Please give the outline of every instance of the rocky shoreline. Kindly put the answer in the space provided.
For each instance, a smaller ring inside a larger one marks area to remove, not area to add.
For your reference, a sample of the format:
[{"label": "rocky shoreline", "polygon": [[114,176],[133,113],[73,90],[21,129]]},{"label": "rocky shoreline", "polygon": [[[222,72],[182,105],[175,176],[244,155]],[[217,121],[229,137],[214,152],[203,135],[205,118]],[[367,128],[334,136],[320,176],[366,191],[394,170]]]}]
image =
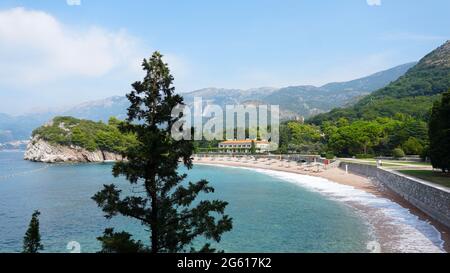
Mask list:
[{"label": "rocky shoreline", "polygon": [[23,158],[30,161],[50,163],[67,162],[78,162],[83,163],[94,162],[117,161],[122,161],[123,157],[119,154],[100,150],[90,151],[80,147],[71,145],[72,146],[65,146],[57,144],[52,144],[44,140],[37,137],[34,137],[28,144]]}]

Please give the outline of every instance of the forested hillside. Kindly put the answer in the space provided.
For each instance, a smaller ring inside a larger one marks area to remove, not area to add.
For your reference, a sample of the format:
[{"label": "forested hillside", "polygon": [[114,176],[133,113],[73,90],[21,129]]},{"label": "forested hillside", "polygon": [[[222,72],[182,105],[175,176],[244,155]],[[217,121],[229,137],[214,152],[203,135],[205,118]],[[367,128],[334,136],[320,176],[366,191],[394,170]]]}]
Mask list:
[{"label": "forested hillside", "polygon": [[350,120],[361,119],[371,120],[380,117],[393,117],[398,113],[405,114],[421,120],[428,120],[433,103],[440,98],[440,94],[450,89],[450,40],[421,59],[419,63],[409,70],[406,74],[387,86],[376,91],[362,99],[352,107],[335,109],[328,113],[319,115],[311,119],[310,122],[316,124],[320,124],[325,121],[335,121],[340,118],[344,117]]},{"label": "forested hillside", "polygon": [[324,134],[324,141],[327,145],[327,151],[340,155],[354,155],[361,154],[361,156],[386,155],[403,154],[419,154],[426,158],[428,154],[429,141],[428,136],[428,123],[433,103],[441,99],[441,94],[450,89],[450,41],[446,43],[427,55],[415,66],[409,70],[406,74],[387,86],[376,91],[362,99],[352,107],[335,109],[328,113],[319,115],[310,119],[308,123],[319,126]]}]

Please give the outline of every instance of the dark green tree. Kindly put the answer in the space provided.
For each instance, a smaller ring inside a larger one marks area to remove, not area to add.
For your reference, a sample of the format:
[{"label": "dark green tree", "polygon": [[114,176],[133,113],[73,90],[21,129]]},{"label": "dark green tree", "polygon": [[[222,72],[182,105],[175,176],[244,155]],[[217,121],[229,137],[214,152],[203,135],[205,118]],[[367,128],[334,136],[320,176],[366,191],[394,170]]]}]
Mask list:
[{"label": "dark green tree", "polygon": [[102,246],[101,253],[135,253],[147,251],[149,250],[143,245],[141,241],[137,241],[133,240],[131,234],[124,232],[114,232],[114,229],[108,227],[104,232],[103,236],[96,238],[101,242]]},{"label": "dark green tree", "polygon": [[211,153],[213,150],[213,148],[210,142],[208,145],[208,153]]},{"label": "dark green tree", "polygon": [[253,139],[251,143],[250,153],[253,155],[257,154],[256,153],[256,147],[255,142]]},{"label": "dark green tree", "polygon": [[128,160],[116,163],[113,169],[113,176],[124,176],[131,183],[135,193],[123,197],[121,191],[114,184],[106,185],[93,198],[102,209],[107,219],[120,214],[138,220],[149,232],[149,246],[147,250],[142,244],[131,239],[131,235],[125,232],[116,233],[111,229],[105,230],[104,236],[99,238],[103,245],[103,252],[139,251],[149,251],[153,253],[196,251],[214,251],[207,242],[201,249],[193,249],[193,240],[199,237],[219,242],[222,234],[232,229],[232,219],[223,213],[228,203],[220,200],[200,200],[193,203],[201,193],[210,193],[215,191],[205,179],[195,183],[182,183],[187,174],[179,174],[177,170],[180,162],[189,169],[193,168],[191,156],[194,148],[192,141],[174,139],[171,134],[172,127],[180,120],[181,116],[174,117],[170,115],[175,106],[184,104],[181,96],[174,94],[173,80],[168,67],[163,61],[161,53],[155,52],[150,59],[144,59],[142,66],[146,74],[143,80],[132,84],[133,90],[126,96],[130,102],[127,121],[121,125],[121,132],[135,134],[138,144],[128,148],[123,154]]},{"label": "dark green tree", "polygon": [[429,137],[430,141],[429,152],[431,159],[432,164],[434,168],[438,168],[445,172],[450,172],[450,91],[442,94],[442,100],[435,103],[432,109],[432,113],[430,118],[429,127]]},{"label": "dark green tree", "polygon": [[44,249],[43,245],[41,243],[41,239],[39,229],[39,218],[40,212],[36,210],[32,215],[32,217],[30,221],[28,229],[24,237],[23,244],[23,253],[38,253],[39,251]]}]

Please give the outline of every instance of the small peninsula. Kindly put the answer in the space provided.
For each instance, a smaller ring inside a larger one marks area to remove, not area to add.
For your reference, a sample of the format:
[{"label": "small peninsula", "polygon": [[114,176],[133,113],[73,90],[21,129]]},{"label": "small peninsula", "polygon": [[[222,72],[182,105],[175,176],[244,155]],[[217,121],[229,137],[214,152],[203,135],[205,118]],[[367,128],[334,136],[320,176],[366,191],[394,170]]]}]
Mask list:
[{"label": "small peninsula", "polygon": [[121,154],[129,147],[137,143],[135,136],[131,134],[124,134],[120,132],[119,127],[121,121],[115,118],[110,118],[107,124],[101,121],[97,122],[81,119],[67,117],[56,117],[51,121],[34,130],[32,134],[32,138],[28,144],[24,157],[25,160],[50,163],[65,162],[93,162],[120,161],[124,159]]}]

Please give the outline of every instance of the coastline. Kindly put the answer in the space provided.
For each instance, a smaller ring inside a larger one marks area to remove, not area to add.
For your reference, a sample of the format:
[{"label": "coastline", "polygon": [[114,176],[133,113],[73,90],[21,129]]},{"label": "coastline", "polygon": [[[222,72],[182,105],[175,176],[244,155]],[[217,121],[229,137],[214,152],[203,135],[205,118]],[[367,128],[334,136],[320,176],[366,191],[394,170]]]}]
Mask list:
[{"label": "coastline", "polygon": [[[279,162],[270,164],[254,161],[231,161],[203,158],[199,161],[195,157],[194,164],[241,168],[261,172],[288,180],[295,181],[306,176],[328,181],[328,185],[322,185],[320,181],[315,180],[311,183],[298,182],[303,186],[310,187],[333,198],[339,199],[353,208],[365,219],[373,230],[373,233],[383,252],[420,252],[420,248],[416,248],[406,245],[417,241],[407,238],[403,232],[416,234],[424,236],[423,240],[434,240],[433,244],[441,249],[441,251],[450,252],[450,231],[446,228],[396,194],[384,188],[367,178],[350,173],[346,174],[344,170],[333,168],[319,172],[304,171],[285,162]],[[344,197],[326,188],[340,187],[338,191],[346,191],[354,195],[354,198]],[[401,213],[406,222],[397,221],[395,214]],[[430,248],[424,252],[435,252],[436,249]],[[433,239],[427,237],[438,237]]]},{"label": "coastline", "polygon": [[30,161],[48,163],[59,163],[63,162],[80,163],[92,163],[111,162],[124,160],[122,155],[99,149],[91,151],[81,147],[72,145],[68,145],[54,144],[35,136],[28,144],[24,154],[24,159]]}]

